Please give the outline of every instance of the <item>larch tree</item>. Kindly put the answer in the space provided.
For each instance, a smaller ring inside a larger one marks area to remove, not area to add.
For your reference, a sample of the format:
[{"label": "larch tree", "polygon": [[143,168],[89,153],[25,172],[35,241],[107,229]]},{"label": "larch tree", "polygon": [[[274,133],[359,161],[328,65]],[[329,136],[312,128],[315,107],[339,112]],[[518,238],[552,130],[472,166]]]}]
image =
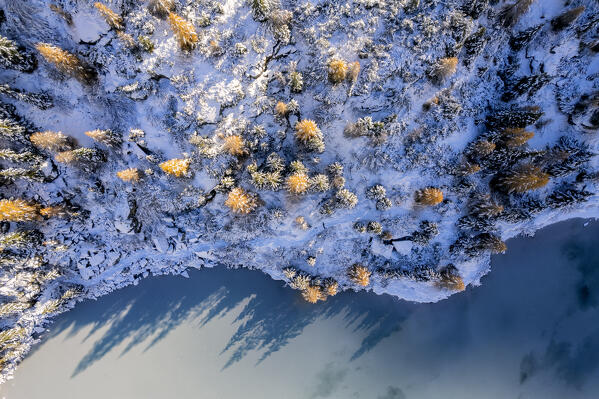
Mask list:
[{"label": "larch tree", "polygon": [[356,263],[349,268],[348,273],[349,278],[355,283],[361,286],[367,286],[370,282],[370,278],[372,274],[368,269],[368,268],[360,264]]},{"label": "larch tree", "polygon": [[508,193],[523,193],[532,190],[544,187],[549,181],[549,175],[541,170],[539,167],[529,164],[523,166],[518,170],[509,175],[500,178],[498,182],[499,187],[506,191]]},{"label": "larch tree", "polygon": [[34,220],[39,218],[39,205],[20,199],[2,199],[0,202],[0,221],[4,221],[17,222]]},{"label": "larch tree", "polygon": [[345,80],[347,75],[348,69],[347,63],[343,60],[339,59],[334,59],[329,62],[328,67],[328,77],[330,81],[335,84],[339,83]]},{"label": "larch tree", "polygon": [[415,195],[416,202],[421,205],[425,205],[429,206],[436,205],[442,202],[444,197],[442,192],[439,188],[429,187],[417,191]]},{"label": "larch tree", "polygon": [[188,172],[189,166],[191,161],[188,159],[171,159],[160,164],[159,167],[166,173],[176,177],[184,177]]},{"label": "larch tree", "polygon": [[183,18],[172,12],[170,12],[168,16],[168,20],[180,46],[182,50],[192,50],[196,46],[199,39],[194,27],[192,24]]},{"label": "larch tree", "polygon": [[252,194],[247,192],[239,187],[235,187],[230,191],[226,200],[225,205],[231,209],[235,213],[243,214],[247,214],[251,212],[256,208],[257,204],[256,197]]},{"label": "larch tree", "polygon": [[123,18],[111,9],[105,5],[99,2],[94,2],[94,6],[102,15],[110,27],[116,30],[121,30],[124,28],[123,23]]},{"label": "larch tree", "polygon": [[37,43],[36,48],[46,61],[54,65],[61,72],[75,77],[82,81],[88,83],[92,81],[96,78],[96,73],[82,62],[78,57],[56,46],[45,43]]},{"label": "larch tree", "polygon": [[60,132],[47,131],[43,132],[38,132],[34,133],[30,136],[30,140],[32,144],[38,148],[43,149],[50,151],[64,151],[71,148],[71,141],[69,137]]}]

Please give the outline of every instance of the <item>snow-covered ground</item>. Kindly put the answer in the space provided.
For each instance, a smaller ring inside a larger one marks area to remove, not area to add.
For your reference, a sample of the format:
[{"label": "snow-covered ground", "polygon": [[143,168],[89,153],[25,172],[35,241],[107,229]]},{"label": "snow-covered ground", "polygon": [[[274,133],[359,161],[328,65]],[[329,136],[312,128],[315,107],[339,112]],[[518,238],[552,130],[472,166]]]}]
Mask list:
[{"label": "snow-covered ground", "polygon": [[[40,243],[18,247],[3,246],[1,301],[18,309],[4,315],[3,377],[10,374],[48,318],[84,298],[95,298],[154,274],[185,273],[186,269],[217,266],[256,268],[305,292],[310,286],[323,291],[334,282],[342,289],[366,289],[417,302],[441,301],[489,272],[489,253],[503,250],[501,241],[568,218],[598,216],[597,130],[599,126],[597,2],[590,1],[518,1],[522,16],[509,19],[512,3],[450,0],[348,1],[173,1],[173,11],[193,25],[198,39],[194,50],[182,50],[165,15],[147,8],[171,2],[117,0],[104,3],[123,19],[119,29],[110,26],[91,1],[58,0],[52,10],[44,0],[2,0],[0,6],[5,16],[0,33],[22,47],[20,51],[37,58],[37,69],[27,72],[12,64],[0,71],[1,83],[25,93],[46,93],[53,101],[51,108],[15,95],[2,94],[3,114],[27,128],[22,139],[3,140],[5,148],[33,152],[46,159],[38,165],[45,180],[14,179],[1,185],[3,198],[23,198],[47,206],[66,206],[65,216],[3,224],[4,233],[34,229],[41,233]],[[51,130],[71,136],[79,147],[99,148],[107,161],[85,166],[56,162],[56,153],[33,147],[28,138],[31,133]],[[42,41],[74,53],[99,75],[93,82],[75,78],[44,59],[35,48]],[[299,195],[289,193],[284,181],[299,169],[292,161],[301,161],[311,179],[321,174],[328,184]],[[510,193],[505,183],[526,165],[533,165],[548,183],[522,193]],[[314,120],[323,134],[323,152],[297,142],[295,124],[304,119]],[[233,186],[257,195],[255,211],[237,215],[224,204]],[[175,158],[191,160],[186,177],[173,177],[161,171],[160,162]],[[124,139],[123,145],[107,146],[84,134],[95,129],[110,129]],[[430,207],[416,202],[418,191],[430,187],[440,190],[444,201]],[[372,275],[363,287],[348,272],[353,264],[362,264]],[[348,66],[347,78],[331,83],[331,62],[338,60]],[[528,142],[511,143],[508,128],[522,128],[535,134]],[[115,172],[136,167],[143,177],[134,184],[120,180]],[[224,144],[231,135],[242,138],[243,154],[231,155]],[[260,173],[277,174],[280,184],[273,191],[258,183]],[[575,18],[555,18],[581,5],[587,7]],[[491,214],[477,212],[481,203],[503,210]],[[494,147],[488,155],[474,148],[483,140]],[[279,101],[288,107],[284,116],[274,112]],[[377,184],[386,189],[374,196],[370,189]],[[13,161],[3,159],[3,168],[16,167]],[[274,168],[273,153],[283,164]]]}]

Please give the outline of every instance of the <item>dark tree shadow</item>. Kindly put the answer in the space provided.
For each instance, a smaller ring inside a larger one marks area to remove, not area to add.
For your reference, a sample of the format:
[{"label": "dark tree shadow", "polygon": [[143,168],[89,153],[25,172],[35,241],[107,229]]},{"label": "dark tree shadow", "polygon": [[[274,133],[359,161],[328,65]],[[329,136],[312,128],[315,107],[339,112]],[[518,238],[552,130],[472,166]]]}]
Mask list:
[{"label": "dark tree shadow", "polygon": [[122,343],[127,342],[120,356],[140,345],[144,345],[146,351],[165,337],[175,327],[186,321],[193,321],[200,328],[213,319],[222,317],[246,300],[241,311],[235,318],[235,322],[242,322],[220,354],[229,357],[224,367],[228,367],[240,360],[251,351],[262,351],[259,363],[283,347],[315,320],[339,315],[344,318],[347,329],[363,332],[366,336],[351,358],[359,357],[373,348],[383,339],[399,329],[402,322],[416,306],[386,295],[380,296],[370,293],[342,293],[316,305],[306,303],[297,292],[286,287],[280,282],[274,282],[261,272],[240,269],[231,270],[218,267],[189,271],[190,279],[179,276],[165,276],[153,277],[143,280],[136,286],[127,287],[99,299],[80,303],[71,312],[58,316],[45,336],[44,340],[70,329],[67,339],[71,338],[83,329],[93,326],[83,341],[88,339],[103,326],[110,324],[110,329],[106,331],[79,363],[72,375],[76,376]]}]

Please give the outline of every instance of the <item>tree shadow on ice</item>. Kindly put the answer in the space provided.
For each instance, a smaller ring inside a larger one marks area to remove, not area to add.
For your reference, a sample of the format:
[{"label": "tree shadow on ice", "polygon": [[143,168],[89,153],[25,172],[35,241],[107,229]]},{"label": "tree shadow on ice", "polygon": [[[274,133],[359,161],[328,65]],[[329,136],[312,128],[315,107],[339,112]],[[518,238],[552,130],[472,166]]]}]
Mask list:
[{"label": "tree shadow on ice", "polygon": [[69,329],[67,339],[71,339],[84,328],[93,327],[83,340],[89,339],[101,328],[110,325],[76,367],[72,376],[76,376],[120,344],[127,343],[120,356],[140,345],[145,345],[144,351],[150,348],[166,336],[175,327],[187,320],[196,323],[200,328],[215,318],[222,317],[241,305],[240,311],[234,319],[237,328],[220,354],[229,357],[225,364],[224,369],[240,360],[251,351],[261,351],[260,362],[283,347],[317,319],[338,316],[343,318],[346,328],[361,333],[364,337],[360,345],[353,354],[352,359],[359,357],[377,345],[381,340],[397,330],[414,306],[386,295],[380,296],[369,293],[342,293],[316,305],[306,303],[297,292],[259,272],[242,269],[232,270],[217,268],[189,271],[190,279],[177,276],[161,276],[142,280],[139,285],[125,288],[93,301],[87,301],[77,305],[74,309],[58,317],[47,334],[51,336]]}]

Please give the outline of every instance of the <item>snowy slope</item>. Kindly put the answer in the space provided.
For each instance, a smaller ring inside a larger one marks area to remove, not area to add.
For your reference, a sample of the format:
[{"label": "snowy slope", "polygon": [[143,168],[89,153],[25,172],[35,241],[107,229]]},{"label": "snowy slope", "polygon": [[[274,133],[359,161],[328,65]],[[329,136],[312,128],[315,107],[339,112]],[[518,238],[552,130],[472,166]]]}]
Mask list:
[{"label": "snowy slope", "polygon": [[[4,233],[36,229],[44,236],[39,245],[5,249],[0,294],[5,304],[28,303],[2,318],[3,329],[17,334],[5,342],[19,345],[5,348],[3,377],[8,377],[48,318],[84,298],[95,298],[149,276],[211,266],[256,268],[305,292],[307,283],[321,291],[335,281],[341,289],[366,289],[417,302],[437,302],[463,289],[456,281],[477,285],[489,269],[489,258],[497,243],[571,217],[598,217],[597,165],[599,114],[597,38],[599,4],[592,1],[534,1],[511,26],[506,26],[506,2],[444,0],[352,1],[174,1],[174,11],[193,25],[199,40],[194,50],[182,51],[166,16],[147,10],[157,2],[116,0],[104,3],[122,18],[123,29],[111,28],[91,1],[58,0],[53,11],[44,0],[2,0],[0,6],[6,15],[0,32],[38,60],[36,70],[26,73],[13,65],[1,70],[2,83],[26,93],[46,93],[54,102],[47,108],[3,94],[0,100],[31,124],[24,140],[4,140],[3,149],[30,150],[46,158],[39,166],[45,177],[43,182],[18,179],[2,184],[2,198],[24,198],[44,205],[69,206],[67,215],[26,222],[4,222]],[[100,148],[107,160],[90,168],[56,162],[56,153],[33,147],[26,137],[35,131],[60,131],[76,140],[76,146]],[[48,62],[34,48],[41,41],[74,53],[99,74],[95,82],[82,82]],[[302,161],[309,176],[326,175],[330,184],[327,190],[295,195],[287,191],[283,181],[292,174],[291,161]],[[524,193],[509,193],[498,181],[516,173],[530,163],[547,175],[548,184]],[[314,120],[322,132],[325,148],[321,154],[297,142],[294,125],[302,119]],[[284,161],[278,190],[256,186],[251,167],[270,173],[268,158],[274,152]],[[257,208],[249,214],[236,214],[224,204],[234,185],[257,195]],[[332,84],[328,75],[331,60],[359,63],[359,74]],[[524,126],[512,126],[506,109],[517,110],[536,105],[542,114]],[[160,163],[173,158],[189,159],[191,164],[186,177],[173,177],[161,171]],[[84,133],[96,129],[109,129],[123,137],[123,145],[109,147],[95,141]],[[465,218],[473,215],[473,203],[487,195],[504,209],[496,215]],[[415,193],[430,186],[443,192],[443,201],[433,206],[418,204]],[[535,135],[527,142],[507,145],[505,128],[525,127]],[[244,155],[234,156],[222,149],[225,138],[235,135],[244,139]],[[353,264],[363,264],[372,275],[364,288],[347,272]],[[555,17],[579,6],[587,7],[573,22],[556,28]],[[436,80],[440,60],[457,57],[456,72]],[[134,185],[117,178],[116,171],[137,167],[143,177]],[[473,143],[483,140],[495,144],[490,156],[471,153]],[[537,31],[517,50],[513,40],[535,26]],[[357,196],[355,207],[343,204],[343,188]],[[275,114],[275,104],[285,102],[290,112],[284,118]],[[385,194],[376,199],[368,191],[373,185],[383,185]],[[461,173],[466,161],[481,167],[472,174]],[[303,88],[293,87],[296,71],[302,75]],[[34,267],[25,262],[36,255],[44,259]],[[153,51],[141,46],[140,35],[153,44]],[[330,172],[333,163],[343,165],[343,172]],[[347,126],[360,121],[353,136]],[[3,168],[14,167],[10,160],[1,160]],[[435,228],[423,230],[423,220]]]}]

